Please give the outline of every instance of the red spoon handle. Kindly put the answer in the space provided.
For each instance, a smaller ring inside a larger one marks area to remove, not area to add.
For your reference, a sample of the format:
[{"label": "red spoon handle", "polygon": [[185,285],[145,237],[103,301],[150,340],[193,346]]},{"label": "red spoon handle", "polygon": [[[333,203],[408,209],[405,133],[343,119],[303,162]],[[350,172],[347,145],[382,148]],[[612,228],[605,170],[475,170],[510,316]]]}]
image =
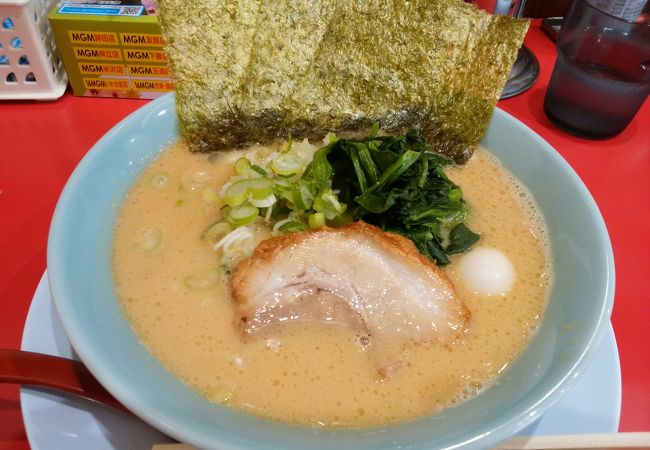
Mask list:
[{"label": "red spoon handle", "polygon": [[107,392],[81,362],[65,358],[37,353],[16,350],[0,349],[0,383],[9,383],[38,386],[60,390],[111,406],[121,411],[129,411]]}]

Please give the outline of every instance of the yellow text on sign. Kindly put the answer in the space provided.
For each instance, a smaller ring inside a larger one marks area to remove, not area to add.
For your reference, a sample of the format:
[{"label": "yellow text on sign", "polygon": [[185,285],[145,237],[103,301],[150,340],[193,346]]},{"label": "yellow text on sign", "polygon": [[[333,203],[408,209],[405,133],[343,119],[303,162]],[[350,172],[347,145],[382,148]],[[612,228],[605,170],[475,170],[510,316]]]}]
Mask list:
[{"label": "yellow text on sign", "polygon": [[132,64],[128,64],[127,68],[130,76],[141,76],[164,77],[169,77],[169,68],[166,66],[146,65]]},{"label": "yellow text on sign", "polygon": [[165,52],[156,50],[126,49],[124,50],[125,56],[126,61],[148,62],[167,62],[167,57]]},{"label": "yellow text on sign", "polygon": [[129,84],[128,80],[121,79],[99,78],[83,78],[84,86],[88,89],[120,90],[129,90]]},{"label": "yellow text on sign", "polygon": [[76,44],[118,44],[117,34],[113,32],[87,31],[81,31],[69,30],[68,33],[71,43]]},{"label": "yellow text on sign", "polygon": [[120,33],[120,41],[123,46],[141,46],[162,47],[164,43],[164,40],[160,34],[134,33]]},{"label": "yellow text on sign", "polygon": [[121,75],[125,75],[125,66],[121,64],[109,64],[90,62],[79,62],[78,65],[81,74],[97,74],[99,75],[104,74]]},{"label": "yellow text on sign", "polygon": [[146,80],[132,80],[133,86],[134,89],[142,91],[157,91],[161,92],[170,91],[174,89],[174,84],[170,81]]},{"label": "yellow text on sign", "polygon": [[115,48],[104,48],[82,47],[73,47],[74,53],[77,59],[82,60],[101,60],[118,61],[122,59],[121,53],[119,49]]}]

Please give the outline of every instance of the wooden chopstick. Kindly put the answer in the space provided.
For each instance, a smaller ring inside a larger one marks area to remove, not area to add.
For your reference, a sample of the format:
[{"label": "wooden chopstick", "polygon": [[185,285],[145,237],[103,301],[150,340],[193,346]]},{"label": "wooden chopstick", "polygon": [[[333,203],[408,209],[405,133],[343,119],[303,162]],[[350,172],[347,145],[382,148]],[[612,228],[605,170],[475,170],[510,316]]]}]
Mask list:
[{"label": "wooden chopstick", "polygon": [[[650,432],[639,432],[633,433],[591,434],[569,435],[539,436],[515,436],[491,448],[491,450],[595,450],[650,449]],[[153,446],[152,450],[198,450],[186,444],[158,444]]]},{"label": "wooden chopstick", "polygon": [[491,450],[576,450],[587,449],[591,450],[596,449],[608,450],[631,449],[650,449],[650,432],[632,433],[592,434],[566,435],[542,436],[515,436],[491,448]]},{"label": "wooden chopstick", "polygon": [[194,447],[184,444],[155,444],[152,448],[152,450],[199,450]]}]

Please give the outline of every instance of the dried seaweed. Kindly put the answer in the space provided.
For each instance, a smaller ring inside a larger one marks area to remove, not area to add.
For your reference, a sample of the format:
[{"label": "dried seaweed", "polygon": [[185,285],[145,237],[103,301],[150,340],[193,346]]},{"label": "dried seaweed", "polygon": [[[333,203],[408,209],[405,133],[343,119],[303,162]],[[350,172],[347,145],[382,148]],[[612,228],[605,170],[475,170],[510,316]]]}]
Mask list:
[{"label": "dried seaweed", "polygon": [[177,88],[177,103],[183,134],[194,151],[210,151],[257,142],[267,142],[286,136],[318,138],[330,131],[363,129],[378,121],[386,132],[402,132],[411,127],[419,129],[437,151],[464,163],[481,138],[509,73],[528,26],[528,22],[487,14],[460,0],[161,0],[159,16]]}]

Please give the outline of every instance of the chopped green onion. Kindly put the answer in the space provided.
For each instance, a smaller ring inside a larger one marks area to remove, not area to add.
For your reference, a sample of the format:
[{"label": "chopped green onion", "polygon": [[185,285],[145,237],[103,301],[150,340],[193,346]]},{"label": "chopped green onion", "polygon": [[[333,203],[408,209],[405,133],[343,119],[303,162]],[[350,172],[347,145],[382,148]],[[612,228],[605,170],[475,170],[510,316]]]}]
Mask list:
[{"label": "chopped green onion", "polygon": [[255,179],[247,180],[248,184],[248,191],[252,197],[252,198],[256,199],[261,200],[266,198],[273,193],[273,184],[271,180],[266,178],[257,178]]},{"label": "chopped green onion", "polygon": [[312,208],[318,212],[322,212],[329,221],[340,215],[347,209],[347,205],[339,202],[337,197],[331,189],[326,189],[315,198]]},{"label": "chopped green onion", "polygon": [[184,279],[184,283],[186,287],[194,291],[200,291],[210,289],[217,286],[220,279],[220,269],[214,269],[209,271],[206,275],[202,276],[189,276]]},{"label": "chopped green onion", "polygon": [[264,221],[267,223],[269,223],[271,219],[271,217],[273,213],[273,207],[268,207],[265,212],[263,216],[264,216]]},{"label": "chopped green onion", "polygon": [[253,179],[247,179],[238,181],[232,184],[225,192],[225,202],[230,206],[235,206],[240,205],[250,197],[254,199],[261,200],[265,199],[273,194],[273,184],[271,180],[266,178],[255,178]]},{"label": "chopped green onion", "polygon": [[249,202],[254,206],[260,208],[267,208],[271,207],[275,204],[277,200],[274,194],[270,194],[269,196],[264,199],[257,199],[253,198],[249,199]]},{"label": "chopped green onion", "polygon": [[281,179],[273,179],[274,187],[274,192],[277,196],[290,202],[292,202],[292,191],[295,185],[287,180],[279,178]]},{"label": "chopped green onion", "polygon": [[213,178],[209,172],[202,170],[196,170],[194,171],[189,171],[183,174],[181,178],[181,184],[182,188],[189,191],[196,190],[202,187],[209,182]]},{"label": "chopped green onion", "polygon": [[209,204],[218,205],[223,203],[221,197],[220,197],[217,189],[211,186],[207,186],[202,190],[201,194],[204,201]]},{"label": "chopped green onion", "polygon": [[279,191],[289,192],[293,189],[294,184],[293,184],[287,180],[283,179],[275,179],[273,180],[274,188]]},{"label": "chopped green onion", "polygon": [[286,144],[285,145],[281,150],[282,153],[286,153],[290,151],[292,147],[293,143],[293,139],[291,133],[289,133],[288,139]]},{"label": "chopped green onion", "polygon": [[242,157],[235,162],[234,167],[235,173],[239,174],[240,175],[244,173],[245,171],[251,167],[251,163],[247,158],[243,157]]},{"label": "chopped green onion", "polygon": [[293,216],[288,218],[277,222],[273,227],[272,234],[277,235],[297,231],[303,231],[307,229],[307,226],[303,223],[297,220]]},{"label": "chopped green onion", "polygon": [[233,230],[230,224],[222,220],[219,220],[208,227],[203,233],[202,238],[213,244],[215,244],[221,240],[225,236]]},{"label": "chopped green onion", "polygon": [[314,229],[319,228],[325,225],[325,214],[321,212],[315,212],[317,213],[310,214],[308,218],[309,226],[310,228]]},{"label": "chopped green onion", "polygon": [[285,177],[289,177],[295,175],[301,171],[303,167],[304,163],[301,158],[297,155],[293,153],[284,153],[272,161],[271,166],[273,170],[277,175]]},{"label": "chopped green onion", "polygon": [[258,208],[247,204],[242,205],[233,206],[227,214],[227,219],[228,223],[237,227],[249,224],[256,218],[259,212]]},{"label": "chopped green onion", "polygon": [[214,246],[215,250],[222,248],[227,251],[234,245],[252,238],[253,236],[251,231],[245,226],[236,228],[229,233],[220,240]]},{"label": "chopped green onion", "polygon": [[225,201],[227,205],[231,206],[235,206],[239,205],[243,203],[247,200],[248,194],[248,180],[241,180],[234,183],[226,190],[225,195]]},{"label": "chopped green onion", "polygon": [[298,183],[292,190],[290,200],[293,204],[297,210],[305,211],[311,208],[314,201],[314,196],[311,190],[306,184],[302,183]]},{"label": "chopped green onion", "polygon": [[276,236],[280,234],[279,228],[283,225],[294,220],[292,217],[290,217],[279,221],[275,223],[272,229],[272,234]]},{"label": "chopped green onion", "polygon": [[279,231],[282,233],[287,233],[291,232],[304,231],[308,228],[307,227],[304,223],[297,221],[291,221],[284,224],[279,227]]},{"label": "chopped green onion", "polygon": [[268,176],[268,172],[258,165],[252,165],[250,168],[251,170],[264,177]]}]

